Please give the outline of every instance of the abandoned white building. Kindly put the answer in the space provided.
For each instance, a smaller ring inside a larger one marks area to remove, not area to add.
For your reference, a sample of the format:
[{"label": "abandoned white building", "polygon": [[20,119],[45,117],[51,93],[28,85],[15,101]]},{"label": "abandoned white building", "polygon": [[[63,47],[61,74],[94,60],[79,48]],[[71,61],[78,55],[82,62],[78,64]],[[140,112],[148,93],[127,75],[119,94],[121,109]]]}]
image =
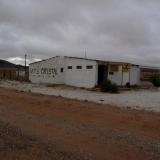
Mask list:
[{"label": "abandoned white building", "polygon": [[61,57],[57,56],[46,60],[38,61],[40,62],[31,63],[29,67],[29,78],[31,82],[36,83],[60,84],[63,84],[72,86],[89,88],[93,88],[96,86],[101,85],[104,81],[108,79],[117,84],[117,85],[124,86],[128,82],[132,85],[139,85],[140,83],[140,69],[138,65],[130,64],[131,63],[113,62],[109,62],[96,60],[79,58],[73,57],[66,57],[68,56]]}]

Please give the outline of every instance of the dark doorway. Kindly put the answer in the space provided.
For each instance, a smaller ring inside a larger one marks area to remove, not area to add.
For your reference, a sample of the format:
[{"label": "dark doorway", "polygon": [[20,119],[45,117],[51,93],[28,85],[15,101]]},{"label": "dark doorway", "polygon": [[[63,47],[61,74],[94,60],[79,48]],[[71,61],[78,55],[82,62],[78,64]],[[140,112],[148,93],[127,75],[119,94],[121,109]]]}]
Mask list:
[{"label": "dark doorway", "polygon": [[105,65],[98,65],[98,85],[102,85],[105,80],[107,79],[108,73],[108,67]]},{"label": "dark doorway", "polygon": [[3,73],[3,77],[5,80],[6,77],[5,70]]}]

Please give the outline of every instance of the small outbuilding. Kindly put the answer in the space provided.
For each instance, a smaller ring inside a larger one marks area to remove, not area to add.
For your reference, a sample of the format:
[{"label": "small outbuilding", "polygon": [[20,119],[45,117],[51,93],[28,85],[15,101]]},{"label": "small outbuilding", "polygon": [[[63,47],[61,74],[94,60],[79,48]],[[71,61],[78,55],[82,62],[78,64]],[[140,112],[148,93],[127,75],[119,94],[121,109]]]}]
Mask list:
[{"label": "small outbuilding", "polygon": [[140,83],[140,66],[136,65],[130,63],[102,61],[100,60],[86,59],[74,57],[68,57],[66,56],[62,57],[58,56],[52,58],[33,63],[30,64],[29,69],[29,80],[34,83],[60,84],[62,84],[79,87],[89,88],[93,88],[102,84],[106,79],[110,80],[120,86],[125,86],[128,82],[132,85],[139,85]]},{"label": "small outbuilding", "polygon": [[0,60],[0,79],[8,79],[12,80],[16,78],[16,69],[15,65],[11,63],[4,60]]},{"label": "small outbuilding", "polygon": [[29,68],[27,67],[25,67],[21,65],[17,65],[4,60],[0,60],[0,79],[4,80],[8,79],[6,80],[28,80],[28,75],[29,77],[28,72]]},{"label": "small outbuilding", "polygon": [[151,81],[153,77],[153,76],[157,75],[160,76],[160,68],[156,67],[141,66],[140,67],[140,74],[141,72],[140,76],[140,80],[143,81]]}]

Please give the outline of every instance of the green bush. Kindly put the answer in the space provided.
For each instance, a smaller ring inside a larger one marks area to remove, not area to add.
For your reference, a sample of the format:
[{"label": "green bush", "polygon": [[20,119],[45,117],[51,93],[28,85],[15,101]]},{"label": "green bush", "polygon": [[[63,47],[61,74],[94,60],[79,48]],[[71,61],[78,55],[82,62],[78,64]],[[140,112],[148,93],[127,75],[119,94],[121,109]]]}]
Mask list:
[{"label": "green bush", "polygon": [[109,80],[105,81],[101,86],[101,91],[103,92],[114,93],[118,93],[119,90],[117,85],[113,83]]},{"label": "green bush", "polygon": [[152,84],[156,87],[160,87],[160,75],[154,75],[151,79]]}]

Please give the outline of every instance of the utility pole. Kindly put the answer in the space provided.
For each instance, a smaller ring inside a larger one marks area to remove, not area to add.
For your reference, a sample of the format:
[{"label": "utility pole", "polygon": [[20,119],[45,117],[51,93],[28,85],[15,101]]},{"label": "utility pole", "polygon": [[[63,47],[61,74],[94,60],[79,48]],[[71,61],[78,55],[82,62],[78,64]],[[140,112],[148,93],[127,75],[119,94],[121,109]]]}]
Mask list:
[{"label": "utility pole", "polygon": [[27,54],[25,54],[25,79],[27,76],[27,61],[26,63],[27,59]]}]

